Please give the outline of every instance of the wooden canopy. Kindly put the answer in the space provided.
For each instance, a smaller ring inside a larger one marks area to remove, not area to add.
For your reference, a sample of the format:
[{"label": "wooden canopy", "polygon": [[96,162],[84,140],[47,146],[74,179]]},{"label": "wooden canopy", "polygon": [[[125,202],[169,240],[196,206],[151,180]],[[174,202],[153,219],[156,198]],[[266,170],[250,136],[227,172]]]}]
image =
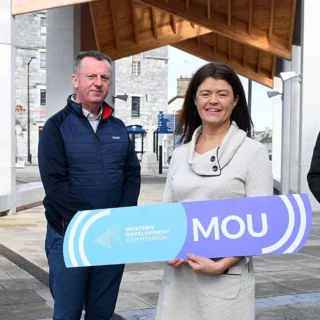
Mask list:
[{"label": "wooden canopy", "polygon": [[[98,0],[13,0],[13,14],[17,14],[68,5],[82,3],[83,20],[82,27],[87,38],[91,36],[87,30],[93,30],[96,48],[106,53],[114,60],[166,45],[170,45],[209,61],[218,60],[226,63],[233,67],[239,74],[268,86],[272,87],[276,63],[276,57],[291,59],[291,51],[296,5],[296,0]],[[91,42],[82,36],[84,42]]]}]

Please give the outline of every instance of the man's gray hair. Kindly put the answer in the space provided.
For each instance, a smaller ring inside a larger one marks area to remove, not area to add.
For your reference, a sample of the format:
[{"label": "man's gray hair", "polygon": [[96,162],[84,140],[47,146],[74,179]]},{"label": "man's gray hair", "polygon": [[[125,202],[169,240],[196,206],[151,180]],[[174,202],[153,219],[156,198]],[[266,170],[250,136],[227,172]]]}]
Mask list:
[{"label": "man's gray hair", "polygon": [[91,51],[86,51],[80,52],[77,56],[74,61],[74,73],[75,75],[78,71],[82,60],[86,57],[91,57],[96,59],[100,61],[105,60],[111,65],[111,60],[108,56],[101,52],[93,50],[89,50]]}]

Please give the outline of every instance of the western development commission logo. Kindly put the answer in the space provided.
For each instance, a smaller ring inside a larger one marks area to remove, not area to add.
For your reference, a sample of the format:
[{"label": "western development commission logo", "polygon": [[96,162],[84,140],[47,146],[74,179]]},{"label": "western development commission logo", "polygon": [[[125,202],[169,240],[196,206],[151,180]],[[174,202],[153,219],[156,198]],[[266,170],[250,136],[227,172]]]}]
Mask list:
[{"label": "western development commission logo", "polygon": [[298,252],[304,244],[309,234],[312,221],[312,211],[307,195],[303,194],[265,197],[194,202],[101,210],[83,211],[78,213],[72,220],[65,235],[64,254],[66,266],[70,267],[158,261],[168,260],[175,257],[186,258],[188,253],[193,253],[206,257],[248,256],[257,255],[291,253]]}]

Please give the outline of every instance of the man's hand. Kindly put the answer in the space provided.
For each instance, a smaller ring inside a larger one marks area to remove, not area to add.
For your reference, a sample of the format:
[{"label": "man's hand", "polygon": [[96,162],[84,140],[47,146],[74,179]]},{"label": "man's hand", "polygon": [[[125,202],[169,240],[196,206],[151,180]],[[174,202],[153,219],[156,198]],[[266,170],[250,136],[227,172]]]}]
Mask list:
[{"label": "man's hand", "polygon": [[188,254],[189,260],[187,260],[187,262],[192,269],[193,269],[195,273],[200,273],[207,274],[216,275],[220,274],[224,272],[224,269],[221,264],[220,261],[216,262],[215,262],[210,259],[197,256],[193,254]]},{"label": "man's hand", "polygon": [[167,262],[168,265],[174,268],[178,268],[182,266],[183,264],[187,262],[186,260],[182,259],[175,258],[175,259],[168,261]]}]

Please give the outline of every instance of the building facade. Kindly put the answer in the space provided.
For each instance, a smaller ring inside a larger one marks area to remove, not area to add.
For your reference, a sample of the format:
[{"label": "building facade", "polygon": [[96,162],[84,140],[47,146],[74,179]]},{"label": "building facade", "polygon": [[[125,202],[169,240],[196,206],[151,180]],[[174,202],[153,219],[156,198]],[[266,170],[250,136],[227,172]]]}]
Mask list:
[{"label": "building facade", "polygon": [[[16,86],[16,138],[17,142],[16,153],[17,160],[28,160],[28,119],[29,117],[30,135],[30,153],[32,156],[32,160],[37,160],[37,149],[39,134],[39,130],[43,125],[45,120],[46,104],[46,14],[44,10],[40,12],[22,15],[17,16],[15,20],[16,24],[16,41],[17,45],[15,78]],[[28,106],[30,106],[30,111],[28,117]]]}]

